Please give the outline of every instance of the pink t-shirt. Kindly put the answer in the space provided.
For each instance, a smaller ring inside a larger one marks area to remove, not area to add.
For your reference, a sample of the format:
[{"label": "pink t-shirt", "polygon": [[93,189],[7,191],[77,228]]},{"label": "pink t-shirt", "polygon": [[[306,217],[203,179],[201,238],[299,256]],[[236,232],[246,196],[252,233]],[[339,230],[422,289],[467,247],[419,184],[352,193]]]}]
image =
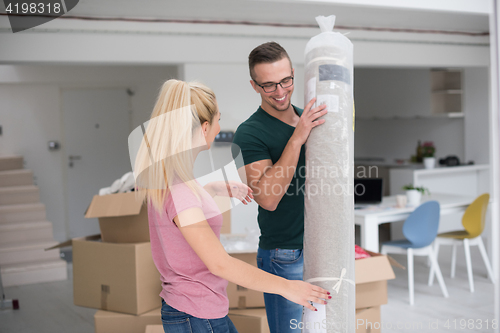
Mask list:
[{"label": "pink t-shirt", "polygon": [[188,186],[182,183],[174,186],[165,203],[166,213],[161,216],[152,205],[148,205],[148,213],[151,245],[153,259],[160,274],[163,288],[160,294],[166,303],[178,310],[199,318],[212,319],[225,317],[228,313],[229,302],[226,294],[227,281],[211,273],[203,262],[187,242],[173,220],[179,213],[190,208],[197,207],[201,208],[210,226],[219,239],[223,219],[221,213],[212,197],[202,188],[200,202]]}]

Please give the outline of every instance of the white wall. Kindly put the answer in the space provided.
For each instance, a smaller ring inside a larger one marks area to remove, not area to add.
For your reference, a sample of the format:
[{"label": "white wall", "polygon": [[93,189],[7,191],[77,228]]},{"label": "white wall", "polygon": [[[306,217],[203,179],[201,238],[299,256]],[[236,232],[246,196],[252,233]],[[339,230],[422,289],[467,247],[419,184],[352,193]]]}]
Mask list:
[{"label": "white wall", "polygon": [[38,85],[34,84],[16,85],[0,84],[0,99],[2,103],[0,110],[0,116],[3,133],[1,140],[2,144],[0,154],[5,155],[15,154],[24,156],[25,168],[32,170],[37,184],[40,189],[40,201],[46,205],[47,219],[53,223],[54,234],[57,240],[66,240],[65,211],[64,212],[63,180],[62,151],[49,152],[46,144],[50,140],[61,140],[61,129],[59,88],[56,84]]},{"label": "white wall", "polygon": [[355,158],[362,157],[383,157],[387,163],[394,163],[394,159],[404,159],[409,160],[411,155],[415,155],[418,140],[425,141],[433,141],[436,147],[436,157],[441,158],[450,155],[457,155],[462,161],[464,154],[464,142],[463,119],[456,119],[429,118],[425,119],[385,120],[356,120],[355,149]]},{"label": "white wall", "polygon": [[[246,62],[236,64],[215,64],[195,63],[182,65],[183,78],[188,81],[198,80],[210,87],[215,92],[221,114],[221,129],[235,131],[237,127],[251,115],[259,107],[261,100],[260,95],[254,91],[251,86],[248,66]],[[303,107],[303,83],[301,78],[303,77],[303,66],[299,65],[294,65],[296,78],[295,88],[292,98],[292,103],[299,107]],[[292,62],[296,61],[292,57]]]},{"label": "white wall", "polygon": [[60,93],[62,88],[73,87],[128,87],[135,93],[130,98],[131,118],[124,120],[130,123],[131,129],[148,119],[159,87],[164,80],[177,75],[177,69],[172,66],[143,67],[93,66],[7,66],[0,66],[0,99],[2,103],[0,110],[0,116],[3,133],[1,137],[0,154],[14,154],[23,155],[26,163],[25,167],[32,170],[40,190],[40,200],[47,208],[47,219],[53,223],[54,235],[59,242],[68,238],[64,203],[65,181],[64,177],[67,161],[63,160],[62,150],[50,152],[47,147],[48,140],[58,140],[64,149],[64,140],[62,132]]},{"label": "white wall", "polygon": [[[359,68],[355,68],[355,77],[356,128],[355,135],[355,157],[383,157],[388,162],[392,163],[394,159],[408,159],[415,154],[418,141],[433,141],[436,147],[436,157],[440,158],[449,155],[456,155],[463,161],[465,140],[464,133],[464,118],[452,119],[431,117],[431,97],[430,74],[429,69]],[[489,109],[485,108],[476,112],[487,117]],[[402,117],[396,120],[392,117]],[[378,116],[380,119],[372,119]]]},{"label": "white wall", "polygon": [[[212,24],[176,24],[117,22],[102,22],[75,20],[54,20],[43,25],[14,35],[8,29],[9,25],[7,16],[0,16],[0,63],[36,63],[141,64],[216,63],[222,64],[245,63],[249,52],[257,45],[272,40],[279,42],[286,48],[295,64],[303,64],[304,50],[306,44],[311,37],[319,33],[318,28],[282,28]],[[459,67],[488,66],[489,62],[488,37],[455,36],[451,35],[360,31],[341,30],[354,42],[354,66],[410,66],[414,67],[447,66]]]},{"label": "white wall", "polygon": [[260,97],[252,88],[249,82],[249,77],[248,66],[243,62],[239,64],[201,64],[197,63],[191,64],[185,64],[183,67],[183,78],[187,81],[192,81],[197,80],[207,85],[215,92],[221,114],[221,130],[230,130],[235,131],[238,125],[248,118],[254,112],[255,112],[260,104]]},{"label": "white wall", "polygon": [[428,68],[375,68],[355,67],[354,74],[354,90],[356,105],[356,115],[358,118],[377,117],[387,117],[398,116],[402,117],[417,116],[429,116],[431,104],[430,75]]},{"label": "white wall", "polygon": [[131,99],[132,117],[131,127],[133,128],[149,118],[158,93],[162,83],[168,79],[177,77],[177,66],[168,65],[156,66],[129,66],[107,65],[0,65],[0,85],[23,85],[30,84],[41,86],[52,84],[61,88],[69,88],[122,87],[128,88],[134,93]]},{"label": "white wall", "polygon": [[473,161],[477,164],[486,164],[490,163],[489,152],[489,111],[490,107],[489,88],[489,68],[485,67],[481,68],[466,68],[463,73],[464,81],[464,100],[465,126],[464,130],[465,144],[465,161]]}]

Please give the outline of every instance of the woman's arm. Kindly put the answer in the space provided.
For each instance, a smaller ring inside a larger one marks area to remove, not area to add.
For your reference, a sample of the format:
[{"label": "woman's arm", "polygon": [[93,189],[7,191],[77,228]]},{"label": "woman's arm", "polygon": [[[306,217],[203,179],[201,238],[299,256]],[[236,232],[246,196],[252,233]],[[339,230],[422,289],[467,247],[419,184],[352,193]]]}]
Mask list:
[{"label": "woman's arm", "polygon": [[219,276],[232,282],[247,288],[268,293],[278,294],[296,303],[304,306],[312,310],[317,310],[307,301],[311,301],[322,304],[326,304],[325,299],[331,298],[326,290],[320,287],[301,281],[293,280],[289,280],[270,274],[240,260],[234,258],[228,255],[206,220],[202,211],[200,208],[191,208],[182,212],[175,217],[174,221],[188,243],[213,274]]}]

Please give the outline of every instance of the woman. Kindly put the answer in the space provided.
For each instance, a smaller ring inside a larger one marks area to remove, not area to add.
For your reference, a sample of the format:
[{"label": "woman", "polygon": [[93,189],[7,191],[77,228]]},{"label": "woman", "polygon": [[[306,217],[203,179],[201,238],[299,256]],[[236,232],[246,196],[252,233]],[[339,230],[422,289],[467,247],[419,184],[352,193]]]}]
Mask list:
[{"label": "woman", "polygon": [[300,281],[291,281],[267,273],[228,255],[219,241],[222,216],[212,197],[216,195],[230,196],[239,199],[245,204],[253,198],[250,187],[238,182],[213,182],[202,187],[193,177],[193,164],[199,152],[209,148],[220,129],[219,123],[220,115],[214,93],[207,87],[201,84],[170,80],[163,85],[137,155],[134,171],[138,192],[147,199],[151,242],[153,259],[161,275],[163,289],[160,295],[162,299],[162,319],[165,332],[203,332],[232,333],[237,331],[228,317],[228,300],[226,292],[227,280],[247,288],[269,293],[275,293],[315,311],[309,301],[325,304],[329,294],[325,289]]}]

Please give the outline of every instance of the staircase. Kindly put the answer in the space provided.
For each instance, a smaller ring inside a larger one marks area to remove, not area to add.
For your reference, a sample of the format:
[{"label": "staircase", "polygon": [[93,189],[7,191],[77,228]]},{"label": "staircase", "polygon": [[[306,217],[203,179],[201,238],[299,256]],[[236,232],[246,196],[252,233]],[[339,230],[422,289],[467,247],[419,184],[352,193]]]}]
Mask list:
[{"label": "staircase", "polygon": [[5,287],[44,282],[63,280],[67,279],[67,271],[66,262],[61,259],[57,250],[45,251],[44,249],[57,244],[53,238],[52,223],[46,220],[45,206],[39,202],[39,192],[38,187],[33,185],[33,173],[29,170],[23,169],[23,158],[19,156],[0,156],[0,270],[3,286]]}]

